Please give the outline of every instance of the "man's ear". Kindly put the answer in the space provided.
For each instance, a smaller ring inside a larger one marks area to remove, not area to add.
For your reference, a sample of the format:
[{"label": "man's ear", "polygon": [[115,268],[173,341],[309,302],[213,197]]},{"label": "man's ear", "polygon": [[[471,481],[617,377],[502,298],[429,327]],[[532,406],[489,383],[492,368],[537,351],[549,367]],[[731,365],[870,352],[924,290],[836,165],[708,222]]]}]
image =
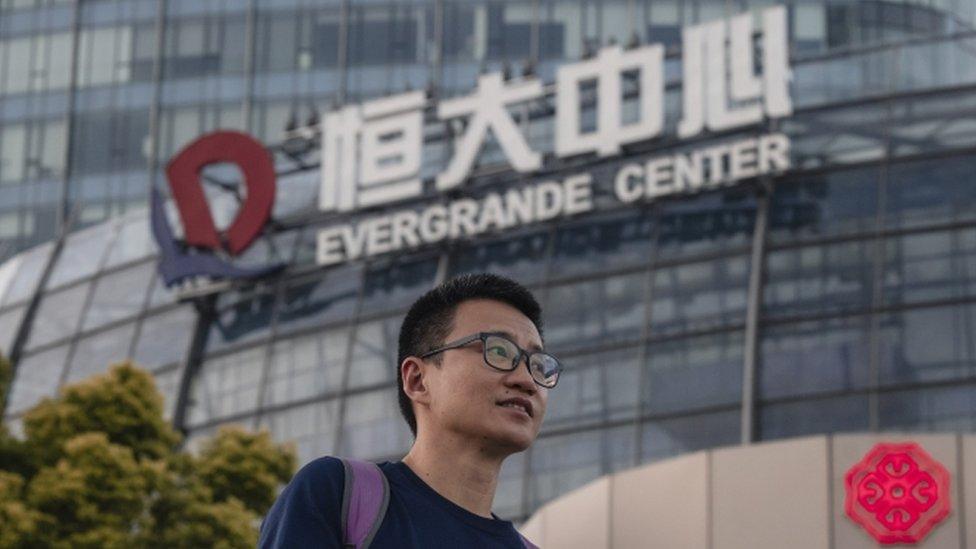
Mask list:
[{"label": "man's ear", "polygon": [[427,370],[428,366],[419,358],[410,356],[404,359],[400,366],[403,383],[403,388],[406,395],[413,401],[420,404],[429,404],[430,400],[429,379],[427,375]]}]

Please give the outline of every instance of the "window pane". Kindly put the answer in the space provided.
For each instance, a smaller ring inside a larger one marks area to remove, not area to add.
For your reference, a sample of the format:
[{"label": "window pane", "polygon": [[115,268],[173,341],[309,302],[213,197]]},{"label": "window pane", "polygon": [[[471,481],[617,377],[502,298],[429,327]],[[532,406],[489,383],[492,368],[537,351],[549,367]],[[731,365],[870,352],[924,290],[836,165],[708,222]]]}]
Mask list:
[{"label": "window pane", "polygon": [[613,340],[632,339],[640,336],[646,310],[644,303],[643,290],[646,273],[638,273],[566,285],[550,288],[546,302],[544,330],[547,346],[557,352],[560,347],[577,348],[586,344],[605,344]]},{"label": "window pane", "polygon": [[633,463],[635,452],[635,432],[632,426],[539,438],[530,449],[530,509],[534,509],[551,500],[603,475]]},{"label": "window pane", "polygon": [[951,431],[976,432],[976,385],[969,383],[960,386],[913,390],[890,393],[881,393],[880,398],[880,423],[882,429],[903,430],[908,431],[917,430],[946,432]]},{"label": "window pane", "polygon": [[742,394],[743,336],[740,331],[728,333],[654,343],[648,346],[643,392],[644,411],[654,413],[682,411],[740,402]]},{"label": "window pane", "polygon": [[873,259],[876,249],[875,240],[844,242],[820,246],[772,251],[767,256],[763,315],[767,317],[783,317],[859,311],[868,308],[871,303],[873,288]]},{"label": "window pane", "polygon": [[385,389],[347,397],[344,405],[346,410],[345,422],[342,426],[342,441],[339,455],[360,459],[373,460],[404,455],[413,441],[407,423],[400,414],[396,389]]},{"label": "window pane", "polygon": [[883,296],[886,304],[904,304],[921,301],[965,298],[976,294],[976,229],[964,229],[958,231],[940,232],[888,237],[885,242],[884,289]]},{"label": "window pane", "polygon": [[560,359],[565,368],[559,379],[558,386],[550,391],[545,419],[543,427],[548,430],[632,417],[636,414],[639,395],[639,380],[638,347],[580,356],[568,356]]},{"label": "window pane", "polygon": [[63,338],[72,336],[76,331],[78,325],[79,317],[90,287],[89,282],[62,291],[46,294],[41,301],[37,314],[31,326],[30,336],[28,340],[28,348],[34,348]]},{"label": "window pane", "polygon": [[153,368],[182,361],[186,355],[196,324],[196,315],[193,308],[188,305],[182,305],[174,309],[154,315],[143,320],[138,341],[134,353],[134,359],[136,363],[145,368]]},{"label": "window pane", "polygon": [[744,256],[727,258],[706,262],[660,268],[654,272],[654,284],[652,295],[651,329],[654,334],[670,334],[733,325],[743,322],[745,318],[749,268],[749,257]]},{"label": "window pane", "polygon": [[872,167],[828,173],[805,177],[794,181],[777,182],[770,206],[769,241],[775,243],[785,242],[833,235],[866,232],[876,227],[878,203],[877,191],[880,175],[878,167]]},{"label": "window pane", "polygon": [[751,241],[755,219],[756,201],[749,190],[734,190],[724,192],[706,193],[680,200],[662,202],[659,206],[660,227],[656,253],[658,259],[676,259],[748,245]]},{"label": "window pane", "polygon": [[28,299],[32,296],[39,282],[53,248],[53,244],[49,243],[31,249],[20,255],[21,262],[11,282],[3,299],[4,305]]},{"label": "window pane", "polygon": [[9,356],[26,310],[27,306],[25,305],[6,310],[0,316],[0,355],[5,356]]},{"label": "window pane", "polygon": [[96,281],[94,292],[83,325],[84,330],[94,329],[105,324],[138,314],[141,310],[146,298],[146,294],[153,277],[155,265],[146,263],[133,268],[103,276]]},{"label": "window pane", "polygon": [[860,389],[868,386],[870,351],[869,344],[870,318],[866,316],[853,317],[805,322],[796,324],[770,326],[762,330],[760,365],[760,385],[762,398],[776,398],[823,392]]},{"label": "window pane", "polygon": [[652,461],[685,453],[739,443],[740,439],[740,411],[731,411],[650,421],[643,424],[642,443],[642,461]]},{"label": "window pane", "polygon": [[25,176],[25,159],[27,151],[27,138],[26,125],[14,125],[10,124],[0,130],[0,184],[17,182],[23,180]]},{"label": "window pane", "polygon": [[438,265],[438,258],[434,257],[407,262],[396,261],[389,265],[383,264],[370,267],[365,277],[363,298],[361,314],[370,314],[374,312],[387,311],[408,306],[425,292],[432,288]]},{"label": "window pane", "polygon": [[915,309],[884,315],[881,322],[880,345],[880,381],[882,385],[894,385],[927,381],[939,381],[971,378],[976,375],[976,305]]},{"label": "window pane", "polygon": [[611,219],[604,219],[561,228],[557,231],[552,270],[558,276],[563,276],[645,264],[649,261],[653,222],[652,218],[643,211],[638,211],[616,216]]},{"label": "window pane", "polygon": [[334,446],[338,419],[338,400],[330,400],[325,402],[318,402],[267,414],[262,420],[262,426],[267,426],[277,443],[293,442],[296,447],[299,467],[321,456],[336,454]]},{"label": "window pane", "polygon": [[971,183],[971,176],[976,170],[976,160],[969,155],[947,159],[943,158],[910,163],[892,164],[889,170],[889,179],[886,218],[887,225],[893,227],[907,227],[942,222],[976,219],[976,188]]},{"label": "window pane", "polygon": [[259,389],[266,351],[263,346],[206,360],[194,380],[190,391],[191,399],[188,412],[189,424],[195,426],[203,423],[253,410],[257,407]]},{"label": "window pane", "polygon": [[[252,297],[246,297],[241,301],[222,309],[217,318],[210,327],[207,349],[212,352],[229,346],[259,339],[268,335],[270,331],[273,307],[275,299],[273,294],[265,293]],[[235,293],[226,294],[228,300],[238,298]]]},{"label": "window pane", "polygon": [[275,342],[273,346],[264,400],[267,405],[281,404],[337,391],[341,388],[342,378],[348,344],[349,328],[339,328],[330,331]]},{"label": "window pane", "polygon": [[31,407],[41,399],[47,397],[53,397],[57,390],[68,353],[68,346],[66,345],[25,357],[20,361],[10,391],[7,409],[7,414],[17,414]]},{"label": "window pane", "polygon": [[68,237],[46,286],[49,290],[93,274],[97,271],[108,247],[114,237],[116,226],[112,223],[105,223],[73,233]]},{"label": "window pane", "polygon": [[524,284],[529,284],[543,280],[546,275],[546,258],[548,254],[549,230],[543,230],[479,243],[469,246],[460,246],[451,259],[451,275],[473,272],[489,272],[513,278]]},{"label": "window pane", "polygon": [[131,261],[143,258],[155,253],[156,249],[149,228],[149,221],[147,215],[141,213],[134,215],[130,215],[122,222],[119,234],[109,253],[106,264],[106,269]]},{"label": "window pane", "polygon": [[398,336],[403,317],[398,316],[390,318],[362,323],[356,327],[355,342],[352,353],[349,376],[349,387],[353,388],[385,382],[392,382],[396,379],[397,363]]},{"label": "window pane", "polygon": [[760,412],[760,435],[763,440],[769,440],[827,433],[863,431],[868,430],[869,407],[867,395],[850,395],[840,397],[762,405]]},{"label": "window pane", "polygon": [[72,383],[106,371],[110,365],[127,360],[131,342],[135,327],[135,323],[128,323],[119,327],[79,340],[74,351],[66,382]]},{"label": "window pane", "polygon": [[328,271],[323,275],[318,273],[312,278],[290,282],[284,292],[284,296],[278,318],[278,333],[293,331],[302,327],[342,319],[347,319],[353,316],[361,282],[362,266],[351,266]]}]

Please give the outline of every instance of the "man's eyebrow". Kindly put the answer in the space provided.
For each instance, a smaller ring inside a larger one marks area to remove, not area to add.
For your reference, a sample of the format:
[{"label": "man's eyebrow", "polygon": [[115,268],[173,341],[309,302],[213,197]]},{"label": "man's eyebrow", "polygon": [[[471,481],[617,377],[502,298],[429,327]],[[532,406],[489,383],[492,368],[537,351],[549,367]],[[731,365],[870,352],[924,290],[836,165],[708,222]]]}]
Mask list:
[{"label": "man's eyebrow", "polygon": [[[503,330],[494,330],[492,331],[484,332],[492,335],[496,335],[503,336],[509,339],[514,342],[517,342],[518,338],[510,332]],[[534,352],[543,351],[542,347],[533,343],[529,345],[526,349],[527,351]]]}]

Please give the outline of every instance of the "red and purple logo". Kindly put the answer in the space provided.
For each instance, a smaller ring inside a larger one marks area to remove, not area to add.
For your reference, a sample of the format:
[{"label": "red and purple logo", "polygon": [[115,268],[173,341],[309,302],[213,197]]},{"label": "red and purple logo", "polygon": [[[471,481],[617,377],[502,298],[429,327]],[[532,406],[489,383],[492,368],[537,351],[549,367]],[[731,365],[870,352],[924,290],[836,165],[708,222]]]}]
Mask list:
[{"label": "red and purple logo", "polygon": [[[197,276],[226,279],[239,279],[260,277],[283,268],[281,264],[246,268],[237,266],[218,256],[234,257],[246,250],[260,234],[269,219],[274,202],[276,187],[274,166],[270,154],[260,143],[246,134],[230,131],[219,131],[201,137],[186,147],[170,161],[166,171],[170,189],[184,229],[184,237],[182,241],[176,239],[166,216],[164,200],[156,188],[151,191],[151,224],[153,233],[160,249],[160,272],[167,287]],[[220,163],[230,163],[236,165],[242,173],[246,193],[236,217],[224,231],[218,231],[203,189],[201,173],[206,166]]]},{"label": "red and purple logo", "polygon": [[846,489],[845,511],[849,518],[864,529],[880,544],[917,543],[951,513],[949,472],[916,443],[879,443],[847,472],[845,479]]}]

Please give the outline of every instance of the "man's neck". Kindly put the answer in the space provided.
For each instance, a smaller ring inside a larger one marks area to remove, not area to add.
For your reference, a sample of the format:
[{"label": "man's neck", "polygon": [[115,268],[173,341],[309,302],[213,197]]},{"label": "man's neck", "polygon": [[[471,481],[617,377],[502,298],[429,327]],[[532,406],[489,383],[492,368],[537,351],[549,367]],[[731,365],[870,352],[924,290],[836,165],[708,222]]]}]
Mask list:
[{"label": "man's neck", "polygon": [[402,461],[427,484],[439,494],[459,506],[477,515],[492,519],[491,508],[497,486],[498,477],[504,456],[487,454],[483,449],[460,441],[450,440],[433,441],[420,436]]}]

